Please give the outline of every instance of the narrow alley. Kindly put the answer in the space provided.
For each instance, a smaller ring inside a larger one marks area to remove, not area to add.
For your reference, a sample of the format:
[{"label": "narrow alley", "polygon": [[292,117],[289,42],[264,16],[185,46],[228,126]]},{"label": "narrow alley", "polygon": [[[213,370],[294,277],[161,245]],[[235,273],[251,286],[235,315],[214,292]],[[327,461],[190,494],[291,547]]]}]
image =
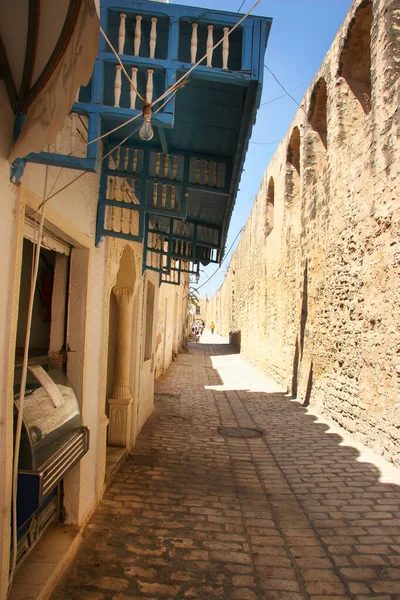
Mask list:
[{"label": "narrow alley", "polygon": [[114,480],[88,526],[76,562],[52,597],[56,600],[112,600],[161,599],[288,600],[342,598],[393,600],[400,598],[400,473],[370,451],[348,445],[341,436],[284,393],[240,357],[223,339],[204,332],[202,344],[189,344],[189,353],[182,353],[156,385],[156,409],[138,438],[137,446]]}]

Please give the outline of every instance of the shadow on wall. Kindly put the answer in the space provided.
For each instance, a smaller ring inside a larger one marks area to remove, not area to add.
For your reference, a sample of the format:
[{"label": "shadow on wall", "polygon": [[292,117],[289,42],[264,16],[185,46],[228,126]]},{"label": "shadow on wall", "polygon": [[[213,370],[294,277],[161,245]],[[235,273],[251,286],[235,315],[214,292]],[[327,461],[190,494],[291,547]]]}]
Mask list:
[{"label": "shadow on wall", "polygon": [[305,330],[307,321],[308,313],[308,258],[306,261],[303,276],[303,288],[302,301],[300,323],[300,359],[304,358],[303,357],[304,348]]},{"label": "shadow on wall", "polygon": [[[300,338],[296,337],[294,357],[293,361],[292,380],[291,390],[293,399],[298,393],[300,363],[303,357],[305,337],[305,332],[308,315],[308,259],[306,259],[303,275],[302,297],[299,333]],[[312,382],[312,364],[310,369],[304,403],[308,406],[311,392]]]},{"label": "shadow on wall", "polygon": [[242,331],[238,330],[237,331],[233,331],[229,333],[229,342],[240,354],[241,344],[241,332]]}]

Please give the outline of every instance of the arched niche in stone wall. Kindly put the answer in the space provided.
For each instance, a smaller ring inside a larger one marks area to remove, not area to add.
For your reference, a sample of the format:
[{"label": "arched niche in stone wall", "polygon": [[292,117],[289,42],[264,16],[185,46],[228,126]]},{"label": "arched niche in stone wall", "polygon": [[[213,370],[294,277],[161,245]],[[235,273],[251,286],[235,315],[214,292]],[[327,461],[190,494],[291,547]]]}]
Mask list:
[{"label": "arched niche in stone wall", "polygon": [[326,150],[327,146],[327,87],[324,77],[320,77],[314,86],[311,94],[308,115],[309,122],[312,128],[318,135],[322,145]]},{"label": "arched niche in stone wall", "polygon": [[308,114],[309,127],[306,127],[302,142],[303,162],[303,184],[307,191],[307,196],[311,193],[318,195],[318,191],[316,188],[320,180],[327,158],[327,86],[324,77],[320,77],[317,81],[312,89],[309,105]]},{"label": "arched niche in stone wall", "polygon": [[275,186],[273,177],[272,176],[269,178],[266,196],[266,219],[265,221],[266,235],[267,237],[274,227],[274,213],[275,191]]},{"label": "arched niche in stone wall", "polygon": [[288,208],[292,207],[300,195],[300,130],[296,125],[292,131],[287,150],[286,176],[285,177],[285,203]]},{"label": "arched niche in stone wall", "polygon": [[349,87],[365,114],[369,113],[371,109],[371,94],[372,90],[371,79],[371,28],[373,19],[372,4],[372,0],[364,0],[357,9],[349,25],[347,33],[339,59],[338,76],[345,79]]}]

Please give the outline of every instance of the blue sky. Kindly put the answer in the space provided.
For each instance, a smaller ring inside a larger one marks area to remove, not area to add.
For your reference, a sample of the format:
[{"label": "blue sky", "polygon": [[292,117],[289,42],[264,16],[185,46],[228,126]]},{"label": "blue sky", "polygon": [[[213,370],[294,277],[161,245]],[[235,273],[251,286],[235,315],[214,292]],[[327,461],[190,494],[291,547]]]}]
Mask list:
[{"label": "blue sky", "polygon": [[[288,91],[300,102],[331,44],[352,2],[351,0],[262,0],[255,10],[253,14],[272,17],[273,21],[264,61]],[[285,134],[297,109],[296,105],[288,96],[269,102],[284,93],[268,71],[264,70],[264,83],[261,103],[270,102],[259,109],[248,152],[227,240],[226,249],[228,250],[241,227],[245,224],[265,170],[276,149],[279,142]],[[242,0],[180,0],[172,3],[231,11],[237,11],[241,5]],[[230,256],[236,247],[237,241],[231,252],[225,259],[221,268],[211,281],[199,290],[199,295],[212,297],[221,285],[228,267]],[[206,268],[201,274],[199,286],[217,269],[216,264]],[[245,0],[241,13],[247,12],[256,0]]]}]

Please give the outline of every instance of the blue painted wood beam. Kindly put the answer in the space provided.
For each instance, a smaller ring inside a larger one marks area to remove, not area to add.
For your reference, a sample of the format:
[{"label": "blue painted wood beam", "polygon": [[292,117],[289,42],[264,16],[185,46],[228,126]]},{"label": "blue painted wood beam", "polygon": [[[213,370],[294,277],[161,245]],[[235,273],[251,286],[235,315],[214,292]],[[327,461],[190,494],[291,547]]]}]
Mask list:
[{"label": "blue painted wood beam", "polygon": [[47,152],[42,152],[40,153],[30,153],[23,159],[27,162],[52,166],[65,167],[63,168],[73,169],[90,172],[96,172],[99,164],[96,158],[89,158],[77,157],[66,155],[55,154]]},{"label": "blue painted wood beam", "polygon": [[[141,114],[141,110],[117,107],[99,104],[88,103],[84,103],[74,104],[73,108],[73,112],[79,112],[82,114],[95,113],[100,115],[101,117],[123,122],[123,121],[127,121],[137,114]],[[152,116],[152,122],[157,126],[169,128],[172,128],[173,124],[172,115],[164,112],[160,112]],[[132,121],[132,127],[135,127],[143,122],[142,116],[137,119],[137,121]]]},{"label": "blue painted wood beam", "polygon": [[[205,65],[200,65],[190,73],[190,78],[204,79],[212,81],[231,83],[238,85],[245,86],[254,78],[250,65],[250,61],[246,60],[243,69],[239,71],[229,70],[214,67],[210,68]],[[152,68],[156,70],[164,71],[168,69],[182,74],[188,71],[193,66],[189,63],[184,63],[178,60],[162,59],[153,59],[131,55],[119,55],[125,67],[126,66],[136,66],[144,68],[142,69]],[[103,52],[98,57],[104,62],[111,63],[117,65],[118,63],[114,55],[110,52]]]},{"label": "blue painted wood beam", "polygon": [[160,139],[162,151],[165,154],[169,154],[167,138],[167,136],[166,132],[164,128],[158,127],[158,131]]},{"label": "blue painted wood beam", "polygon": [[136,180],[140,180],[146,183],[148,182],[165,184],[188,189],[189,190],[198,191],[206,193],[215,194],[222,196],[229,196],[229,188],[226,187],[222,188],[211,187],[193,183],[184,180],[180,181],[161,177],[152,177],[143,173],[144,174],[135,174],[135,173],[118,170],[115,170],[108,168],[103,169],[110,175],[122,177],[128,176]]}]

